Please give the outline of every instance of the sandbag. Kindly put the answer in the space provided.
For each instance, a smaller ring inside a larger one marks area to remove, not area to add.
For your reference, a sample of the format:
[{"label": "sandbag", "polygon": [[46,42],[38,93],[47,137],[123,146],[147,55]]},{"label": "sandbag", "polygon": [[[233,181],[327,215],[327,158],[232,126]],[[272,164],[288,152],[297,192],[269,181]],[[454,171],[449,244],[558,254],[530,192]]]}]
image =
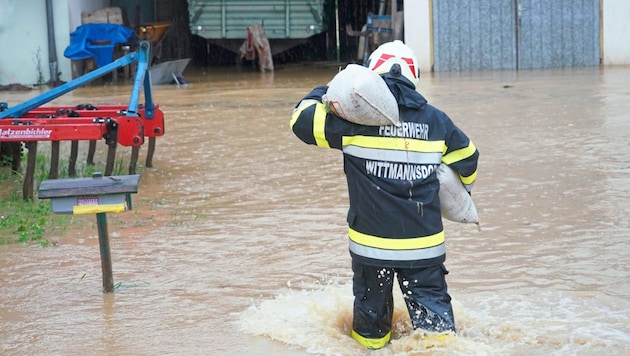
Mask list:
[{"label": "sandbag", "polygon": [[440,199],[442,216],[447,219],[452,221],[464,223],[474,223],[479,224],[479,217],[473,201],[469,193],[467,192],[458,175],[455,171],[445,164],[440,164],[436,171],[437,176],[440,183],[439,197]]},{"label": "sandbag", "polygon": [[322,99],[334,114],[348,121],[369,126],[394,125],[401,126],[397,101],[385,82],[378,74],[365,67],[355,64],[350,64],[336,75],[328,84],[329,88]]}]

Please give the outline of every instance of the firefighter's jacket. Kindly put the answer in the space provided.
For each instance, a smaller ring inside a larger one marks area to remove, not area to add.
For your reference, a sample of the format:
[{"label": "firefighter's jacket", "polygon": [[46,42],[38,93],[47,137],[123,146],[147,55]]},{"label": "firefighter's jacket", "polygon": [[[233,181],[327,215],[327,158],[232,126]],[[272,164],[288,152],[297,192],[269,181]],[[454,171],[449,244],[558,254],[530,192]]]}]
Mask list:
[{"label": "firefighter's jacket", "polygon": [[445,113],[430,105],[417,91],[401,82],[390,79],[384,79],[399,103],[401,126],[366,126],[352,123],[329,113],[321,100],[328,86],[316,87],[295,107],[290,125],[295,135],[306,143],[342,150],[349,195],[349,209],[347,217],[350,255],[364,264],[387,267],[414,268],[442,263],[445,259],[445,241],[438,194],[439,184],[435,171],[442,161],[456,171],[469,192],[476,178],[479,153],[471,141],[452,121]]}]

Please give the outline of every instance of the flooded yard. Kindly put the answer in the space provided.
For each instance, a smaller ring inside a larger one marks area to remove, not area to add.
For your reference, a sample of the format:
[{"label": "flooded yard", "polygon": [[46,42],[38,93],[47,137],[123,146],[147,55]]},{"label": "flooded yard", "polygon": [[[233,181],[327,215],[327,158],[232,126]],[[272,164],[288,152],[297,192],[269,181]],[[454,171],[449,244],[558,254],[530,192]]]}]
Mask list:
[{"label": "flooded yard", "polygon": [[[293,106],[316,85],[327,83],[338,70],[336,66],[282,66],[273,73],[238,72],[235,68],[191,69],[184,74],[191,84],[153,86],[153,98],[165,115],[165,135],[158,138],[152,168],[142,166],[146,148],[141,149],[139,191],[133,195],[133,211],[108,215],[115,293],[103,294],[97,229],[94,215],[69,216],[67,229],[45,236],[59,243],[53,247],[23,244],[0,245],[0,355],[66,355],[85,354],[130,355],[436,355],[577,355],[624,354],[630,351],[630,224],[627,217],[630,194],[630,88],[630,67],[422,74],[418,90],[434,105],[446,112],[471,138],[481,153],[478,179],[473,194],[481,220],[481,232],[476,226],[445,222],[449,290],[460,335],[443,343],[431,344],[412,331],[402,299],[397,295],[393,343],[381,350],[368,352],[351,338],[352,304],[351,272],[346,233],[347,193],[340,152],[304,145],[288,129]],[[99,104],[126,104],[132,87],[124,84],[83,87],[53,101],[54,105]],[[14,106],[40,92],[1,92],[0,99]],[[131,150],[119,148],[121,156]]]}]

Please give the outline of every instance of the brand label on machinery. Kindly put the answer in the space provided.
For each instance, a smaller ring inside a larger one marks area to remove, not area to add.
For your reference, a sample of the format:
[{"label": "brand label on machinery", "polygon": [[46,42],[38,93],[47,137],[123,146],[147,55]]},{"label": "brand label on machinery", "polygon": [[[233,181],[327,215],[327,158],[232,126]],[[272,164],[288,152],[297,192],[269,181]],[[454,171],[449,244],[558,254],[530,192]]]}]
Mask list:
[{"label": "brand label on machinery", "polygon": [[0,128],[0,138],[6,138],[29,139],[49,139],[51,135],[52,131],[47,129],[41,128],[10,128],[6,129]]}]

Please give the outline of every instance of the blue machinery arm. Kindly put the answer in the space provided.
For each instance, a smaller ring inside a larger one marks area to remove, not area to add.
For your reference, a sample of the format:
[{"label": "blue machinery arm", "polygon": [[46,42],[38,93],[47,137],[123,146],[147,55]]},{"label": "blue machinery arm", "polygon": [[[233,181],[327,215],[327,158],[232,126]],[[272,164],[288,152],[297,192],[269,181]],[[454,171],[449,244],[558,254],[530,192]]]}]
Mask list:
[{"label": "blue machinery arm", "polygon": [[[138,115],[138,106],[140,91],[143,85],[144,90],[145,104],[145,117],[153,119],[155,106],[152,100],[151,91],[151,82],[149,69],[150,47],[150,41],[140,41],[138,51],[130,53],[105,66],[96,69],[60,86],[24,102],[0,112],[0,119],[9,118],[20,118],[28,112],[69,92],[105,75],[106,74],[135,62],[138,62],[133,88],[127,111],[125,116],[132,117]],[[0,103],[0,107],[7,107],[6,103]]]}]

